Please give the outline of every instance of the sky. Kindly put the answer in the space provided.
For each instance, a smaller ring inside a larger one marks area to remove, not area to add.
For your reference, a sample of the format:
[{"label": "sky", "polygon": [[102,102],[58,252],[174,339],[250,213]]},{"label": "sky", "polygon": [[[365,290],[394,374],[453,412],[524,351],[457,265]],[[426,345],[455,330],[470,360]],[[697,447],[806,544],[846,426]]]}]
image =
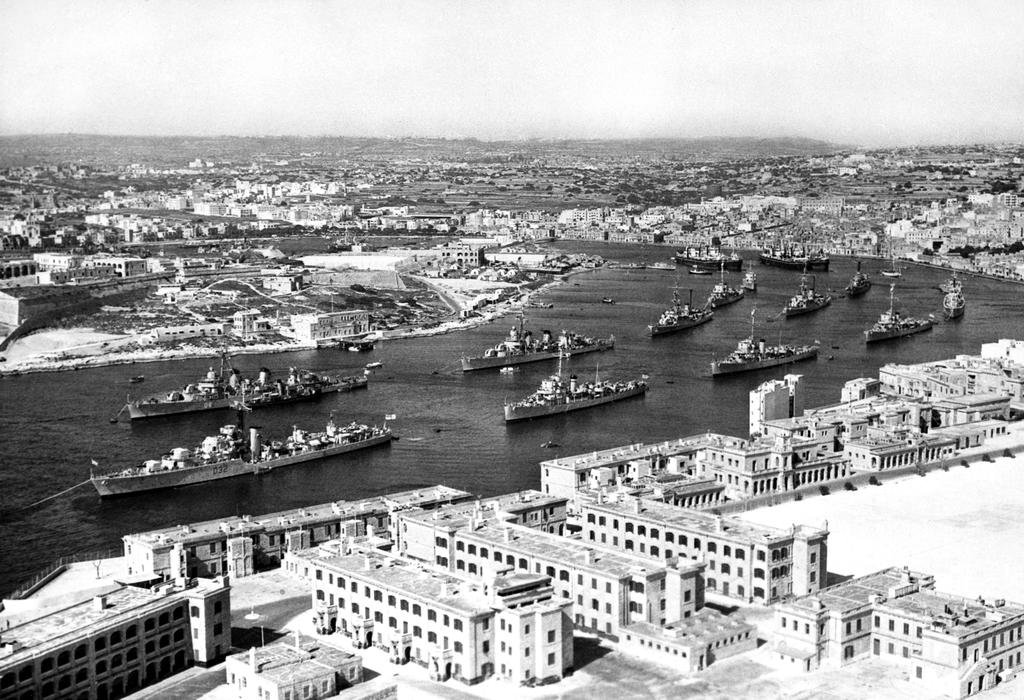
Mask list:
[{"label": "sky", "polygon": [[0,15],[0,134],[75,133],[154,135],[295,135],[476,137],[480,139],[799,136],[867,146],[1024,141],[1024,0],[857,0],[658,1],[570,0],[529,1],[447,0],[388,2],[289,0],[193,0],[61,2],[46,0],[1,0]]}]

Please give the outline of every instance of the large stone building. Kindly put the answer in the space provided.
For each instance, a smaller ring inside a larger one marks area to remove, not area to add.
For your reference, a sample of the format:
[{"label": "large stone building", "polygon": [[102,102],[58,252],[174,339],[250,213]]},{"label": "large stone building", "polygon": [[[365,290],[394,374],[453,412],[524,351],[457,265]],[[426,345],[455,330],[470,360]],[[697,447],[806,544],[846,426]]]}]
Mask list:
[{"label": "large stone building", "polygon": [[905,569],[890,568],[833,585],[816,593],[776,605],[772,644],[781,661],[807,671],[822,667],[840,667],[870,655],[906,667],[911,680],[921,684],[921,694],[965,697],[989,688],[1021,671],[1024,651],[1024,606],[1000,600],[969,599],[935,591],[934,577]]},{"label": "large stone building", "polygon": [[292,333],[301,340],[319,343],[327,341],[364,335],[371,330],[369,317],[369,312],[364,310],[354,310],[331,313],[295,315],[291,316]]},{"label": "large stone building", "polygon": [[631,554],[663,560],[667,565],[681,568],[686,564],[699,564],[707,569],[703,572],[706,590],[747,603],[770,604],[793,595],[804,595],[818,590],[824,585],[827,569],[827,527],[817,528],[800,525],[786,530],[758,526],[733,518],[680,508],[647,498],[598,495],[579,498],[578,507],[584,542],[610,547]]},{"label": "large stone building", "polygon": [[111,591],[5,628],[0,635],[0,698],[88,698],[100,700],[120,697],[163,679],[194,664],[209,665],[218,662],[230,647],[230,589],[226,578],[187,583],[166,584],[149,589],[123,585]]},{"label": "large stone building", "polygon": [[288,550],[306,548],[343,535],[362,535],[372,531],[387,532],[395,512],[408,508],[430,509],[439,505],[472,499],[469,493],[442,486],[436,486],[350,502],[340,501],[259,516],[241,516],[195,523],[124,536],[123,545],[128,574],[168,578],[218,575],[226,573],[234,577],[248,576],[259,570],[276,566]]},{"label": "large stone building", "polygon": [[393,663],[415,662],[427,667],[432,680],[444,681],[452,678],[471,685],[494,675],[518,683],[558,680],[574,666],[571,603],[554,596],[548,576],[516,574],[479,579],[454,575],[439,568],[373,550],[353,551],[343,542],[288,554],[284,566],[291,573],[311,581],[317,628],[322,633],[339,633],[349,637],[357,649],[375,646],[387,649]]}]

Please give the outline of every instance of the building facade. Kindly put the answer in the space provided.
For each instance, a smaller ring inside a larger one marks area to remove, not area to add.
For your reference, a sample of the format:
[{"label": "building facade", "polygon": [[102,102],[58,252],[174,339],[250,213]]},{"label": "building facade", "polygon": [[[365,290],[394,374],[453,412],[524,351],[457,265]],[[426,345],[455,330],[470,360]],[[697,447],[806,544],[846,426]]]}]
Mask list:
[{"label": "building facade", "polygon": [[0,640],[0,698],[75,698],[103,700],[120,697],[168,677],[192,665],[208,665],[218,662],[230,647],[230,588],[226,578],[165,585],[147,589],[126,586],[3,630]]}]

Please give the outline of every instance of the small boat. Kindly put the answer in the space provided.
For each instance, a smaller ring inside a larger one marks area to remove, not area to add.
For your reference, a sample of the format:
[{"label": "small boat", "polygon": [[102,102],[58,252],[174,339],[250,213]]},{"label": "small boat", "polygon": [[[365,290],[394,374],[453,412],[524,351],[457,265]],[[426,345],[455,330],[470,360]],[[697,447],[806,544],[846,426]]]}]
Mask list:
[{"label": "small boat", "polygon": [[129,383],[135,384],[143,382],[145,379],[144,375],[140,375],[129,378]]},{"label": "small boat", "polygon": [[694,275],[711,275],[713,271],[695,266],[688,269],[688,273]]},{"label": "small boat", "polygon": [[543,448],[555,448],[559,447],[559,444],[555,442],[551,441],[548,441],[541,444],[542,449]]},{"label": "small boat", "polygon": [[365,367],[366,369],[370,370],[382,367],[383,363],[379,361],[369,362]]},{"label": "small boat", "polygon": [[615,300],[609,297],[605,297],[600,301],[605,304],[615,304]]},{"label": "small boat", "polygon": [[880,274],[885,277],[892,278],[898,278],[902,276],[902,271],[897,267],[895,255],[891,256],[891,265],[890,269],[880,271]]},{"label": "small boat", "polygon": [[757,275],[752,271],[747,271],[744,275],[741,286],[745,291],[756,292],[757,290]]},{"label": "small boat", "polygon": [[950,279],[938,286],[938,289],[945,294],[948,294],[961,289],[961,284],[956,272],[954,271]]},{"label": "small boat", "polygon": [[511,375],[515,372],[517,368],[513,366],[506,366],[499,369],[499,373],[507,375]]}]

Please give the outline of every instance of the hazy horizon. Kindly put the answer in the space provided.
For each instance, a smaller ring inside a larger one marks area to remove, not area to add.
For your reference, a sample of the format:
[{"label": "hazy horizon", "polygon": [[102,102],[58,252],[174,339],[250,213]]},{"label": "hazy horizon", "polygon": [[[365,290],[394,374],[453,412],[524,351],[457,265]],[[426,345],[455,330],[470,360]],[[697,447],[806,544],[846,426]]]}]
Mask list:
[{"label": "hazy horizon", "polygon": [[768,3],[662,1],[630,3],[609,0],[506,3],[448,1],[363,4],[175,1],[160,3],[110,1],[100,4],[8,0],[0,33],[0,134],[209,137],[474,138],[482,141],[513,140],[808,138],[840,145],[871,147],[1012,142],[1024,141],[1024,2],[819,2],[790,0]]}]

